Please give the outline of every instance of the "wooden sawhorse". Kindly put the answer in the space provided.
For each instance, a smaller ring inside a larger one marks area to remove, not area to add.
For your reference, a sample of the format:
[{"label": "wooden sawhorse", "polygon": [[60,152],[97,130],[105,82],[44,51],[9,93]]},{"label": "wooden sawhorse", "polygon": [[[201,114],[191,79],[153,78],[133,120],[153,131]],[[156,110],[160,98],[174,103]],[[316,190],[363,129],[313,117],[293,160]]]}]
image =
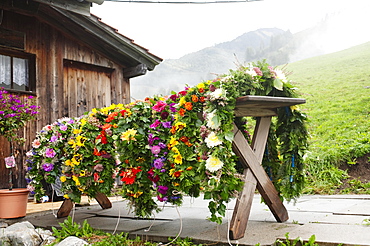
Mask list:
[{"label": "wooden sawhorse", "polygon": [[[57,218],[63,218],[68,216],[73,208],[73,202],[69,199],[65,199],[59,209],[57,213]],[[102,209],[107,209],[112,207],[112,205],[110,201],[106,195],[102,193],[97,193],[95,197],[96,201],[98,202]]]},{"label": "wooden sawhorse", "polygon": [[285,207],[280,199],[277,191],[261,164],[267,140],[272,117],[277,115],[277,108],[286,107],[305,103],[305,99],[280,97],[256,96],[249,95],[238,98],[236,103],[235,116],[240,117],[247,117],[245,116],[257,117],[257,120],[253,136],[251,145],[248,144],[241,131],[240,132],[234,123],[234,133],[233,150],[245,168],[244,172],[245,180],[244,187],[240,194],[235,206],[229,232],[231,239],[238,239],[243,237],[246,229],[255,190],[257,188],[262,197],[278,222],[285,222],[289,217]]}]

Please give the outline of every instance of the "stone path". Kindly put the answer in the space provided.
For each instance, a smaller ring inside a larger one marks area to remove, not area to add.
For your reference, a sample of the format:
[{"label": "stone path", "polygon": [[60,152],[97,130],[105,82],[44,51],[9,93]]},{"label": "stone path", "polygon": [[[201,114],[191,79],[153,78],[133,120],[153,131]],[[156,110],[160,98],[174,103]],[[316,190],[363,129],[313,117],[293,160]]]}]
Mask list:
[{"label": "stone path", "polygon": [[[303,196],[294,203],[285,203],[290,219],[283,223],[277,223],[268,207],[260,202],[260,195],[255,195],[246,232],[244,238],[229,241],[227,233],[235,202],[231,202],[228,206],[228,215],[220,226],[206,219],[209,214],[207,206],[209,202],[200,198],[194,199],[186,198],[183,207],[165,206],[162,212],[156,214],[155,219],[138,219],[128,210],[126,202],[110,198],[113,205],[112,209],[103,210],[95,203],[89,206],[77,207],[71,214],[76,222],[82,222],[86,219],[94,228],[110,232],[128,232],[131,237],[139,236],[144,239],[167,243],[169,237],[174,238],[180,233],[180,238],[191,237],[195,243],[219,243],[219,245],[265,245],[272,245],[276,239],[285,239],[285,234],[289,232],[289,238],[294,239],[300,236],[303,240],[307,240],[314,234],[317,242],[321,245],[370,245],[370,225],[366,225],[366,219],[370,220],[370,195]],[[52,205],[55,214],[61,203],[53,203],[41,204],[29,203],[27,217],[10,221],[16,222],[23,220],[27,220],[37,227],[49,228],[58,227],[58,223],[65,219],[56,219],[50,209]]]}]

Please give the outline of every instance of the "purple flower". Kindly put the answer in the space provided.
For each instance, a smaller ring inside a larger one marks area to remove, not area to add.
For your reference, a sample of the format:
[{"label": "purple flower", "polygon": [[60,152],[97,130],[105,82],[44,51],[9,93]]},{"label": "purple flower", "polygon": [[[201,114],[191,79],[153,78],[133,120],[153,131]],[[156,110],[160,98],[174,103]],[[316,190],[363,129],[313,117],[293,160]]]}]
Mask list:
[{"label": "purple flower", "polygon": [[166,144],[162,143],[164,142],[159,142],[158,145],[161,149],[163,149],[167,147]]},{"label": "purple flower", "polygon": [[158,158],[154,160],[153,164],[154,168],[158,169],[162,169],[163,165],[164,166],[163,160],[162,158]]},{"label": "purple flower", "polygon": [[170,105],[169,103],[170,109],[171,112],[176,112],[177,111],[175,107],[174,108],[175,103],[171,103]]},{"label": "purple flower", "polygon": [[53,158],[56,154],[56,152],[51,148],[47,148],[45,152],[45,156],[49,158]]},{"label": "purple flower", "polygon": [[166,186],[158,186],[158,187],[157,191],[161,194],[165,195],[167,193],[168,189],[168,187]]},{"label": "purple flower", "polygon": [[153,135],[151,132],[148,137],[148,141],[149,145],[153,145],[153,144],[155,140],[159,140],[161,138],[157,137],[153,137]]},{"label": "purple flower", "polygon": [[46,163],[42,165],[43,170],[47,172],[49,172],[53,170],[54,166],[52,163]]},{"label": "purple flower", "polygon": [[58,137],[58,136],[53,135],[50,139],[50,142],[54,142],[57,141]]},{"label": "purple flower", "polygon": [[151,150],[152,154],[155,155],[159,154],[161,150],[161,148],[157,145],[156,145],[152,147]]},{"label": "purple flower", "polygon": [[171,121],[167,121],[169,122],[162,122],[162,126],[165,128],[171,128],[172,126],[172,125]]}]

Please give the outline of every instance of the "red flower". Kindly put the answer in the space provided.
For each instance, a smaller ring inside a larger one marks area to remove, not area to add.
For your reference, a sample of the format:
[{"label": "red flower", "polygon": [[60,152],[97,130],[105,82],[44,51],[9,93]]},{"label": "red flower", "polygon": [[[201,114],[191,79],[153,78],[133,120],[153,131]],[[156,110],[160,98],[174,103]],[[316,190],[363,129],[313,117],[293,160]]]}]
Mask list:
[{"label": "red flower", "polygon": [[94,147],[93,155],[97,156],[101,156],[101,154],[96,147],[95,149]]},{"label": "red flower", "polygon": [[203,103],[204,101],[205,103],[205,97],[203,96],[201,97],[200,97],[199,101]]},{"label": "red flower", "polygon": [[140,165],[139,167],[129,168],[128,167],[127,171],[122,171],[120,175],[120,176],[122,176],[121,182],[122,181],[126,183],[126,185],[133,184],[135,181],[137,173],[141,172],[142,171]]},{"label": "red flower", "polygon": [[106,137],[106,133],[104,130],[100,132],[102,133],[100,134],[96,137],[96,139],[100,139],[102,144],[107,144],[108,142]]},{"label": "red flower", "polygon": [[94,173],[94,180],[95,182],[99,182],[100,177],[98,173]]},{"label": "red flower", "polygon": [[204,91],[204,88],[198,88],[198,92],[200,93],[204,93],[205,89]]},{"label": "red flower", "polygon": [[182,91],[177,94],[179,94],[183,96],[185,96],[187,93],[187,91]]}]

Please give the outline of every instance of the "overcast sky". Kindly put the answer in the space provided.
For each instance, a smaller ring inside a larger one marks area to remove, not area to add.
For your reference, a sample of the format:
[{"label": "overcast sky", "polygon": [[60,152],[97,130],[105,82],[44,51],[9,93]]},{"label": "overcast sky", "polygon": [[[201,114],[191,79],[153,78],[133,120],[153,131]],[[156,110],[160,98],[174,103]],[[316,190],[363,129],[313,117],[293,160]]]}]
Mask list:
[{"label": "overcast sky", "polygon": [[[312,27],[317,23],[322,20],[329,14],[335,21],[333,23],[331,37],[327,36],[328,46],[334,50],[340,44],[356,45],[370,40],[370,0],[267,0],[251,2],[235,3],[200,4],[137,3],[133,2],[129,3],[105,0],[102,5],[93,5],[91,12],[101,18],[103,22],[117,29],[122,34],[134,40],[135,43],[148,49],[152,53],[164,59],[175,59],[187,54],[222,42],[229,41],[247,32],[256,30],[260,28],[268,28],[275,27],[290,31],[294,33]],[[156,0],[160,1],[172,1],[170,0]]]}]

